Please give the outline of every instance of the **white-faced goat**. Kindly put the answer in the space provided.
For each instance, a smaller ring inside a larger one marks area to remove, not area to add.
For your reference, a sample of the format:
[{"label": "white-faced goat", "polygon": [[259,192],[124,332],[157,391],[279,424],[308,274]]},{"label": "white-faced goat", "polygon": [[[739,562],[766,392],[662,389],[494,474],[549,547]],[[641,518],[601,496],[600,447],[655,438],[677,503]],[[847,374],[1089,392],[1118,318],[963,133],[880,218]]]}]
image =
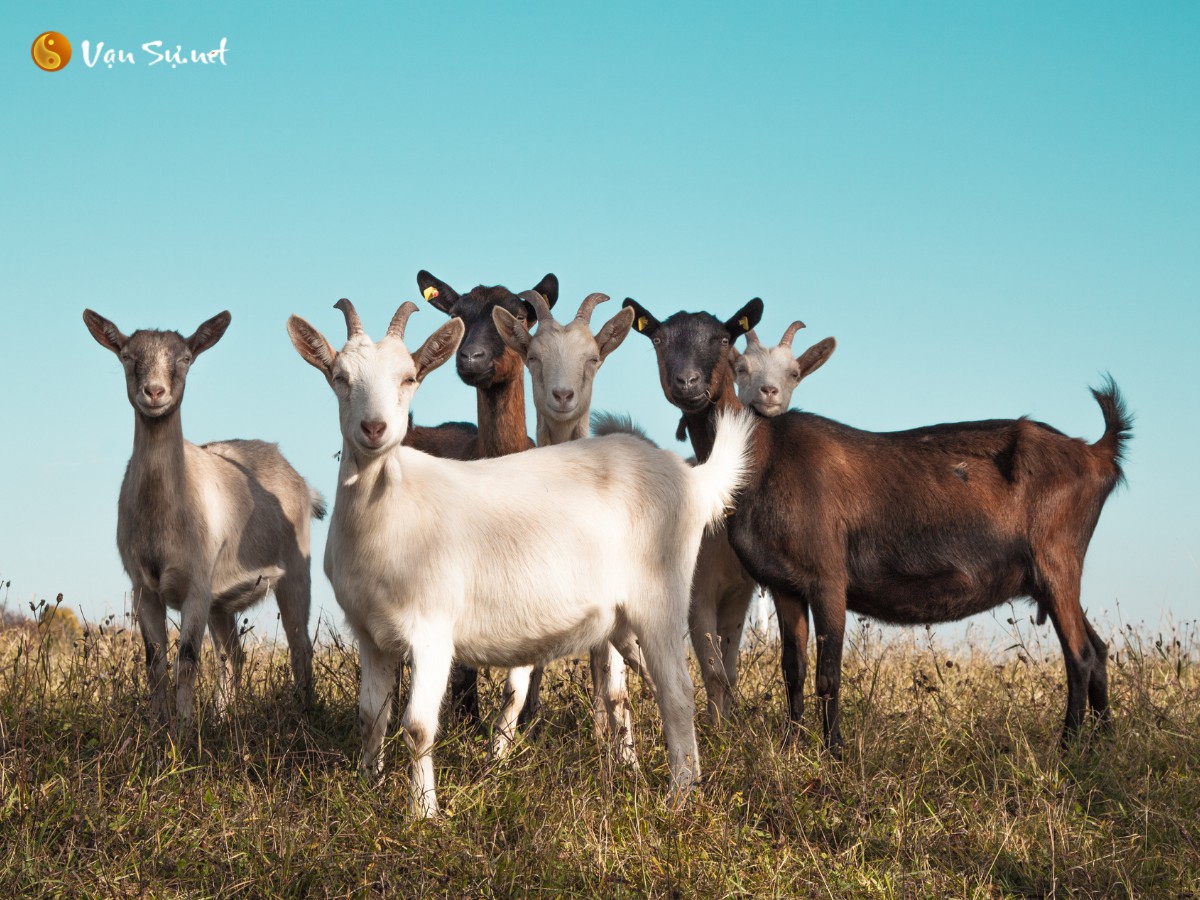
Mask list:
[{"label": "white-faced goat", "polygon": [[[505,344],[523,359],[530,371],[537,418],[537,445],[552,446],[588,437],[594,380],[605,359],[622,343],[632,326],[633,312],[623,308],[594,335],[589,327],[594,306],[609,299],[607,295],[594,293],[585,298],[573,320],[564,326],[555,321],[549,305],[537,291],[528,291],[520,295],[534,310],[538,330],[531,336],[526,322],[499,305],[491,310],[495,326]],[[593,650],[590,657],[595,721],[599,733],[607,732],[617,741],[618,757],[627,764],[637,765],[626,683],[625,655],[647,679],[636,643],[618,650],[610,644],[602,650]],[[541,680],[539,668],[511,669],[505,689],[503,706],[493,736],[493,754],[502,757],[514,739],[520,707],[515,706],[515,698],[537,690]],[[538,706],[527,700],[526,706]]]},{"label": "white-faced goat", "polygon": [[84,322],[95,340],[118,356],[124,369],[128,398],[135,411],[134,449],[119,494],[117,541],[123,564],[132,581],[132,596],[145,647],[152,712],[163,724],[169,720],[166,609],[181,610],[176,699],[179,732],[185,731],[192,717],[196,672],[206,624],[210,629],[217,658],[221,704],[231,696],[243,659],[236,623],[236,616],[274,590],[288,643],[296,689],[306,704],[312,691],[312,647],[307,629],[310,601],[310,517],[324,517],[324,501],[286,461],[275,445],[253,440],[233,440],[196,446],[183,438],[180,412],[187,375],[195,358],[220,340],[231,319],[226,311],[203,323],[189,339],[170,331],[140,330],[127,337],[112,322],[90,310],[83,311]]},{"label": "white-faced goat", "polygon": [[742,404],[767,417],[773,417],[789,410],[792,394],[802,379],[816,371],[829,357],[836,348],[835,338],[827,338],[809,348],[799,358],[792,358],[792,343],[796,332],[805,327],[804,322],[796,321],[788,326],[777,346],[762,345],[753,328],[746,333],[747,346],[744,353],[731,349],[734,378],[738,396]]},{"label": "white-faced goat", "polygon": [[[705,534],[696,566],[690,622],[692,643],[699,660],[706,690],[709,718],[715,726],[728,715],[737,681],[737,665],[744,622],[756,585],[730,544],[724,526],[718,532]],[[741,310],[730,325],[730,352],[739,401],[745,406],[769,418],[787,410],[794,389],[802,379],[820,366],[836,346],[831,337],[810,348],[799,360],[792,357],[791,344],[796,331],[805,326],[800,322],[791,323],[777,347],[762,345],[753,329],[747,331],[747,350],[741,355],[732,345],[738,320],[757,321],[762,309],[754,306]],[[727,380],[710,385],[715,410],[732,406],[732,387]]]},{"label": "white-faced goat", "polygon": [[681,800],[699,774],[693,719],[693,691],[680,638],[685,630],[693,563],[704,527],[722,516],[744,473],[744,456],[752,424],[743,413],[718,420],[710,463],[696,468],[632,435],[616,435],[472,462],[438,459],[402,445],[413,394],[424,377],[453,354],[465,330],[461,319],[444,324],[411,356],[403,340],[404,323],[416,307],[408,302],[398,310],[385,337],[373,344],[348,301],[341,301],[349,336],[340,353],[310,324],[293,315],[288,330],[300,356],[323,373],[337,396],[343,443],[341,470],[326,552],[325,567],[361,651],[362,771],[378,774],[398,663],[407,652],[412,658],[410,701],[402,722],[413,756],[411,795],[414,812],[427,816],[437,814],[432,749],[452,660],[511,668],[538,664],[634,636],[639,641],[657,687],[666,737],[672,794]]},{"label": "white-faced goat", "polygon": [[[782,663],[792,723],[801,721],[810,611],[816,633],[816,688],[827,747],[841,745],[838,699],[845,623],[847,610],[897,624],[925,624],[960,619],[1016,598],[1032,598],[1041,621],[1051,618],[1064,652],[1068,691],[1063,741],[1079,729],[1087,707],[1103,722],[1109,717],[1105,644],[1086,619],[1080,601],[1080,581],[1086,550],[1107,497],[1122,479],[1121,461],[1132,421],[1112,380],[1093,392],[1103,415],[1106,431],[1093,445],[1027,418],[943,424],[890,433],[867,432],[798,410],[759,420],[754,436],[750,477],[727,527],[731,544],[749,573],[773,594],[782,634]],[[689,427],[711,441],[713,404],[704,396],[708,387],[732,377],[728,355],[700,351],[751,328],[746,307],[725,324],[706,313],[678,313],[661,322],[635,304],[639,324],[654,338],[663,386],[669,400],[684,410]]]}]

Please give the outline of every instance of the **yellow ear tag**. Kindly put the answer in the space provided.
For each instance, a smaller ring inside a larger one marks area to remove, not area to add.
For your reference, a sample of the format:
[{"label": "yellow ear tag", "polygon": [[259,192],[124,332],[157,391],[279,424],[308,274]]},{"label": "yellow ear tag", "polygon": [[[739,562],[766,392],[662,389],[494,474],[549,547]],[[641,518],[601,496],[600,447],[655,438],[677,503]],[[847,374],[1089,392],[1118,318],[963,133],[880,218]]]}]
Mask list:
[{"label": "yellow ear tag", "polygon": [[423,294],[424,299],[431,302],[433,299],[439,296],[439,292],[434,286],[430,286],[424,289]]},{"label": "yellow ear tag", "polygon": [[647,324],[648,320],[647,316],[642,316],[638,318],[636,325],[639,332],[643,332]]},{"label": "yellow ear tag", "polygon": [[749,331],[750,329],[749,321],[747,316],[744,316],[738,320],[738,324],[746,331]]}]

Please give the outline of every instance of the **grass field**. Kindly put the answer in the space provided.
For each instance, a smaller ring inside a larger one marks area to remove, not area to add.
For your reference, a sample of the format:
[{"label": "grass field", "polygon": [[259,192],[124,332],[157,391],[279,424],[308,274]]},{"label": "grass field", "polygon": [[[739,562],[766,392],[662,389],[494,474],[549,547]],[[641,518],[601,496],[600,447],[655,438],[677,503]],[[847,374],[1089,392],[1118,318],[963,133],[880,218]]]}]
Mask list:
[{"label": "grass field", "polygon": [[[790,751],[780,749],[783,719],[776,646],[766,639],[751,641],[741,665],[740,710],[719,734],[699,724],[705,783],[681,814],[665,808],[665,755],[654,701],[642,691],[634,698],[641,775],[621,769],[592,731],[584,665],[564,661],[548,672],[541,726],[502,764],[488,761],[485,739],[463,729],[445,736],[436,750],[443,818],[425,824],[407,820],[407,757],[402,737],[393,735],[383,785],[370,789],[357,778],[357,660],[352,648],[322,633],[316,664],[319,703],[304,717],[293,703],[284,649],[251,642],[242,695],[225,719],[203,721],[195,740],[177,748],[147,720],[141,646],[119,619],[80,631],[53,614],[41,624],[9,618],[0,636],[0,890],[3,896],[641,896],[922,897],[1089,896],[1200,897],[1200,640],[1194,622],[1159,635],[1127,628],[1113,637],[1110,675],[1115,721],[1109,734],[1086,733],[1078,748],[1062,754],[1057,745],[1066,692],[1054,634],[1019,620],[1010,649],[941,648],[927,632],[858,627],[847,651],[843,691],[846,750],[840,762],[823,756],[811,735]],[[494,709],[500,683],[489,680],[484,708]],[[206,670],[201,695],[215,684]]]}]

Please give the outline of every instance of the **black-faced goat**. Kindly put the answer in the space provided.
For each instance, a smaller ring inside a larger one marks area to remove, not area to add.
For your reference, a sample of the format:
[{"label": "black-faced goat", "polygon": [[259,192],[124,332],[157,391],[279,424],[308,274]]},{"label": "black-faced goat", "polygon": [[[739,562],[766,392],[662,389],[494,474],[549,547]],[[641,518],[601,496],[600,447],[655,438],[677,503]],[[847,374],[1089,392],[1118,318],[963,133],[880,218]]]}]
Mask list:
[{"label": "black-faced goat", "polygon": [[[730,713],[737,682],[737,664],[746,616],[756,585],[730,545],[724,524],[718,529],[705,533],[696,562],[689,622],[690,638],[700,666],[707,699],[707,712],[710,722],[717,727]],[[709,420],[714,411],[741,409],[728,368],[716,364],[734,354],[733,341],[756,324],[761,316],[761,305],[748,307],[724,325],[711,317],[697,328],[687,323],[671,338],[675,344],[688,347],[699,365],[712,370],[712,377],[702,378],[699,368],[688,368],[669,376],[663,364],[663,335],[657,334],[657,322],[633,300],[626,300],[625,307],[634,310],[634,329],[650,338],[659,352],[660,378],[665,394],[685,412],[676,436],[681,440],[690,437],[697,461],[707,460],[713,440]]]},{"label": "black-faced goat", "polygon": [[[753,443],[751,476],[728,523],[730,541],[749,573],[773,594],[783,638],[783,668],[792,723],[801,721],[810,611],[817,639],[816,689],[827,746],[840,746],[838,697],[846,610],[896,624],[919,624],[958,620],[1018,597],[1032,598],[1042,620],[1049,616],[1062,642],[1069,688],[1063,741],[1080,727],[1088,704],[1101,721],[1109,718],[1105,645],[1084,615],[1080,601],[1080,579],[1086,550],[1106,498],[1123,478],[1120,463],[1132,421],[1112,380],[1093,392],[1106,422],[1104,434],[1094,445],[1067,436],[1045,424],[1024,418],[937,425],[886,434],[862,431],[816,415],[794,411],[759,421]],[[762,301],[754,301],[724,324],[707,313],[677,313],[661,323],[643,308],[634,304],[641,332],[653,338],[666,397],[685,411],[688,427],[711,435],[713,402],[704,389],[732,378],[728,354],[697,352],[749,330]]]},{"label": "black-faced goat", "polygon": [[[423,298],[438,311],[462,321],[466,330],[455,357],[456,370],[463,383],[476,390],[478,428],[465,423],[449,423],[432,427],[418,427],[405,436],[405,444],[443,458],[466,460],[493,458],[519,452],[535,446],[526,433],[523,359],[502,341],[493,321],[493,310],[502,309],[522,323],[532,323],[536,315],[531,305],[505,287],[479,285],[463,294],[423,269],[416,276]],[[457,663],[452,674],[451,701],[456,718],[480,723],[477,671]],[[559,288],[556,276],[549,272],[533,289],[551,307],[556,303]],[[519,717],[523,725],[536,713],[541,676],[540,669]]]}]

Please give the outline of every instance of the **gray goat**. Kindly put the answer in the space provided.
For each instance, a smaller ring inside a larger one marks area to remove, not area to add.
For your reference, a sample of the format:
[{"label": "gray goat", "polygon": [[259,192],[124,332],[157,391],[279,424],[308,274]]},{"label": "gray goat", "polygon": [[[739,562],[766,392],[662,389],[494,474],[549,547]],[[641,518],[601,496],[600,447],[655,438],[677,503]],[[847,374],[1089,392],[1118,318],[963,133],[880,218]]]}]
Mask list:
[{"label": "gray goat", "polygon": [[124,369],[128,398],[135,411],[134,446],[119,495],[117,542],[123,565],[131,579],[135,611],[145,645],[152,714],[165,725],[169,720],[166,609],[181,610],[176,697],[177,727],[181,735],[191,725],[200,648],[207,625],[217,654],[221,706],[230,700],[243,661],[236,616],[274,590],[288,643],[296,689],[305,704],[312,698],[312,649],[307,627],[310,602],[310,517],[324,518],[324,501],[286,461],[275,445],[253,440],[234,440],[196,446],[183,438],[180,411],[188,371],[195,358],[222,338],[231,318],[227,310],[208,320],[186,339],[174,331],[139,330],[127,337],[112,322],[88,309],[82,317],[94,340],[117,355]]}]

